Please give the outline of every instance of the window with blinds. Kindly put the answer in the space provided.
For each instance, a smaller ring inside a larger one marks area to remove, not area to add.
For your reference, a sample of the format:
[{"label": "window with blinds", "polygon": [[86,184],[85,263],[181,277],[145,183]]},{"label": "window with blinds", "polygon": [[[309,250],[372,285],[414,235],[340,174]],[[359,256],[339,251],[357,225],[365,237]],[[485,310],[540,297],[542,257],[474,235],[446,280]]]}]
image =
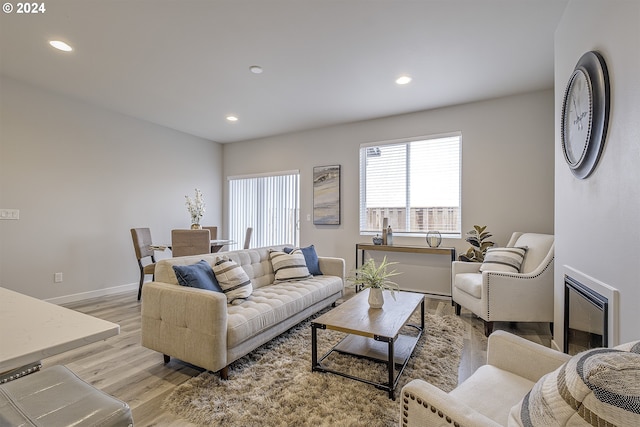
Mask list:
[{"label": "window with blinds", "polygon": [[229,238],[238,243],[237,247],[241,248],[245,238],[246,228],[253,227],[250,247],[259,247],[284,244],[298,246],[299,236],[298,226],[299,216],[299,171],[287,171],[266,175],[238,176],[228,178],[229,196]]},{"label": "window with blinds", "polygon": [[461,235],[461,133],[450,134],[360,145],[360,232],[364,234],[381,233],[383,218],[387,218],[395,234],[423,234],[429,231],[438,231],[444,236]]}]

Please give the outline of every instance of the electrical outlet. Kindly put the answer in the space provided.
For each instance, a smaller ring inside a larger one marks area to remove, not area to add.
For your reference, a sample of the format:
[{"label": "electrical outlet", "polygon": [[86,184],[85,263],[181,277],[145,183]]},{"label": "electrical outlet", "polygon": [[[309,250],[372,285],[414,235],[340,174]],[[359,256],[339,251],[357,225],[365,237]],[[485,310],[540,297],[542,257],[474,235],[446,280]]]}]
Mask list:
[{"label": "electrical outlet", "polygon": [[19,209],[0,209],[0,219],[5,220],[18,220],[19,218]]},{"label": "electrical outlet", "polygon": [[63,273],[61,272],[59,272],[54,274],[54,283],[59,283],[63,282]]}]

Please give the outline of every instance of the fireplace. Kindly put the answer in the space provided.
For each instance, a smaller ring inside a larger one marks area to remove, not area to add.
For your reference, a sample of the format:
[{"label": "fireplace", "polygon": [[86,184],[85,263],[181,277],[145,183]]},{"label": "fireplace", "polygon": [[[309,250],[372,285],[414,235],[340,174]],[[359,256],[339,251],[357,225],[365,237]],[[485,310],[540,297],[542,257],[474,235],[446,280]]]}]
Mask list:
[{"label": "fireplace", "polygon": [[585,350],[598,347],[608,347],[609,343],[608,333],[609,329],[609,299],[570,276],[564,275],[564,352],[573,355]]}]

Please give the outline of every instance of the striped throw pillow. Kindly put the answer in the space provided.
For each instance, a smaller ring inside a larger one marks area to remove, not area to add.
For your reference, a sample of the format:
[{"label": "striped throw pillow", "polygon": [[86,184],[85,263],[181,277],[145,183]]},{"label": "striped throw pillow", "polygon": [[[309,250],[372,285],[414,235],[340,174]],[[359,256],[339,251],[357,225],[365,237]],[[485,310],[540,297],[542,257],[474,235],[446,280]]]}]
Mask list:
[{"label": "striped throw pillow", "polygon": [[253,288],[251,281],[242,267],[232,260],[225,257],[218,257],[213,267],[213,270],[220,287],[227,298],[228,303],[233,303],[234,300],[247,298],[251,295]]},{"label": "striped throw pillow", "polygon": [[284,252],[280,251],[271,250],[269,255],[275,275],[275,283],[281,282],[307,279],[307,278],[312,277],[309,272],[304,255],[299,249],[297,249],[288,254]]},{"label": "striped throw pillow", "polygon": [[543,426],[640,426],[640,345],[637,341],[623,347],[591,349],[577,354],[556,370],[542,377],[520,403],[511,408],[509,419],[509,425],[526,427]]},{"label": "striped throw pillow", "polygon": [[489,248],[486,253],[482,266],[480,267],[480,271],[495,271],[504,272],[519,273],[528,247],[506,247],[504,248]]}]

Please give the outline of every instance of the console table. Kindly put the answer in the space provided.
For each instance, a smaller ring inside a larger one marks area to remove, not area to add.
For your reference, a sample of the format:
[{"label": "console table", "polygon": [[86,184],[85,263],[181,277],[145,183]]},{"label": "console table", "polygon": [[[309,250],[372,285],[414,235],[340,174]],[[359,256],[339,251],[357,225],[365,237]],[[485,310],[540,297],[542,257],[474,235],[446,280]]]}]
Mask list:
[{"label": "console table", "polygon": [[[368,251],[374,251],[398,253],[423,254],[428,255],[445,255],[449,256],[451,262],[456,261],[456,248],[450,247],[437,247],[437,248],[425,246],[392,245],[377,245],[365,243],[356,243],[356,268],[364,264],[365,260],[365,253]],[[449,294],[444,296],[451,296],[451,289],[449,285]],[[449,274],[449,284],[451,279],[451,274]],[[438,295],[442,295],[440,292]]]}]

